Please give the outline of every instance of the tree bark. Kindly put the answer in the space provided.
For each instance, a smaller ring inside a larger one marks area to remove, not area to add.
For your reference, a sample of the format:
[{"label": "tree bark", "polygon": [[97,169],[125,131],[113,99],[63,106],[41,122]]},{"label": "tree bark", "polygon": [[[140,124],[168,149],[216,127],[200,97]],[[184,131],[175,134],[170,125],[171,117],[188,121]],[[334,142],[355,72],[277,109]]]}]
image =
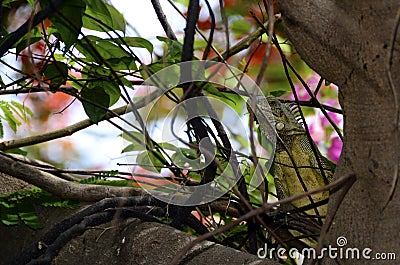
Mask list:
[{"label": "tree bark", "polygon": [[[400,211],[399,190],[393,190],[397,183],[399,160],[399,141],[400,49],[400,34],[397,30],[400,12],[400,1],[364,1],[280,0],[280,8],[288,36],[303,59],[323,77],[339,86],[339,98],[344,114],[344,145],[335,176],[338,178],[347,173],[355,173],[356,181],[344,199],[329,231],[325,243],[337,248],[336,239],[340,236],[347,237],[347,244],[343,248],[351,247],[360,249],[371,248],[373,252],[395,252],[398,257],[400,241],[399,219]],[[369,260],[342,259],[343,264],[367,264]],[[330,208],[339,198],[339,191],[330,198]],[[337,264],[331,259],[325,259],[324,264]]]}]

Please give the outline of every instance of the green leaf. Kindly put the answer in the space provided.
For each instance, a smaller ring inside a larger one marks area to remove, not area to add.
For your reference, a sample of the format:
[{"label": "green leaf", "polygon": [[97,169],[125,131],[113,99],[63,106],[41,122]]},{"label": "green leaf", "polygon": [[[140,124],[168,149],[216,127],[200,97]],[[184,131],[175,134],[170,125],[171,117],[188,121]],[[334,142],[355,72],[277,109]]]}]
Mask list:
[{"label": "green leaf", "polygon": [[19,148],[14,148],[16,149],[10,149],[3,152],[8,153],[19,154],[25,156],[29,153]]},{"label": "green leaf", "polygon": [[173,40],[163,37],[157,36],[157,39],[167,44],[167,52],[168,53],[164,54],[163,59],[169,62],[176,63],[181,62],[183,44],[177,41]]},{"label": "green leaf", "polygon": [[[57,29],[60,34],[61,38],[65,45],[65,51],[69,50],[69,49],[77,40],[81,30],[82,26],[82,17],[86,7],[86,4],[81,0],[70,0],[64,1],[58,12],[48,18]],[[42,8],[49,4],[49,0],[42,0],[40,1]]]},{"label": "green leaf", "polygon": [[[146,39],[138,37],[122,37],[123,41],[129,46],[131,47],[144,48],[148,50],[150,54],[153,52],[153,46],[151,42]],[[118,38],[113,41],[116,41],[118,43],[123,44],[120,38]]]},{"label": "green leaf", "polygon": [[217,97],[218,98],[224,98],[228,100],[230,100],[224,93],[219,90],[213,85],[210,83],[200,82],[196,82],[197,85],[202,87],[202,90],[206,91],[208,93]]},{"label": "green leaf", "polygon": [[94,89],[102,89],[108,94],[109,98],[109,103],[107,107],[110,107],[116,103],[119,99],[121,95],[121,92],[119,87],[115,82],[111,81],[93,81],[88,84],[88,86]]},{"label": "green leaf", "polygon": [[11,226],[17,225],[19,223],[19,219],[18,214],[7,213],[3,213],[2,211],[1,216],[1,220],[4,225]]},{"label": "green leaf", "polygon": [[120,135],[122,138],[126,140],[131,142],[131,144],[130,144],[123,149],[122,152],[123,153],[135,151],[141,151],[145,149],[146,148],[145,141],[143,134],[139,132],[135,131],[130,131],[128,135],[128,133],[124,133]]},{"label": "green leaf", "polygon": [[13,131],[16,134],[17,126],[21,125],[21,122],[16,119],[10,110],[9,106],[7,105],[2,104],[0,107],[4,114],[4,118],[10,127]]},{"label": "green leaf", "polygon": [[165,68],[172,64],[170,63],[159,61],[160,62],[155,62],[148,65],[144,68],[145,67],[140,67],[140,72],[143,79],[147,79],[148,78],[152,75]]},{"label": "green leaf", "polygon": [[128,56],[123,56],[125,57],[116,58],[112,58],[105,60],[108,64],[113,70],[127,70],[136,71],[137,69],[137,67],[135,61],[132,57]]},{"label": "green leaf", "polygon": [[[85,66],[82,71],[82,78],[91,80],[92,79],[96,81],[100,79],[104,80],[108,80],[113,78],[112,73],[110,70],[98,65],[94,64],[89,64]],[[91,62],[89,60],[85,60],[89,63]],[[94,81],[90,81],[89,83],[93,82]]]},{"label": "green leaf", "polygon": [[30,190],[23,190],[15,192],[10,194],[6,194],[0,195],[0,218],[3,223],[7,225],[17,225],[20,219],[26,225],[33,229],[39,229],[43,227],[41,222],[35,211],[34,205],[51,206],[58,206],[68,208],[76,207],[78,204],[70,200],[61,200],[50,193],[43,190],[39,188],[34,188]]},{"label": "green leaf", "polygon": [[[141,73],[142,77],[146,80],[146,85],[153,85],[159,87],[165,91],[177,86],[179,84],[180,74],[179,76],[180,70],[180,65],[166,62],[157,62],[148,65],[145,67],[141,68]],[[162,70],[168,66],[168,71],[163,71],[157,74],[157,78],[155,78],[147,79],[148,78],[152,75]]]},{"label": "green leaf", "polygon": [[121,152],[122,153],[124,153],[136,151],[140,151],[144,149],[144,147],[143,149],[140,145],[130,144],[126,146]]},{"label": "green leaf", "polygon": [[2,6],[8,7],[12,7],[11,6],[10,4],[19,0],[4,0],[6,1],[2,1]]},{"label": "green leaf", "polygon": [[35,3],[35,0],[27,0],[27,1],[31,7],[34,7]]},{"label": "green leaf", "polygon": [[[125,32],[126,23],[122,14],[116,9],[112,6],[102,1],[85,0],[87,7],[85,13],[87,16],[83,16],[83,26],[89,29],[103,32],[106,31],[111,31],[103,26],[102,23],[110,28],[114,30],[119,30]],[[90,16],[96,19],[96,20],[89,17]],[[97,22],[101,20],[101,23]]]},{"label": "green leaf", "polygon": [[232,22],[230,28],[232,31],[235,37],[240,37],[250,32],[252,27],[252,23],[246,20],[243,19],[239,19]]},{"label": "green leaf", "polygon": [[65,63],[61,62],[56,62],[46,66],[44,70],[44,74],[46,78],[50,80],[50,85],[51,89],[57,88],[66,83],[68,75],[68,67]]},{"label": "green leaf", "polygon": [[225,93],[221,92],[223,96],[224,97],[219,97],[218,99],[224,102],[237,112],[240,116],[243,112],[243,108],[242,107],[245,102],[243,98],[239,95],[234,93]]},{"label": "green leaf", "polygon": [[270,94],[271,95],[275,97],[279,97],[283,95],[288,93],[288,91],[282,90],[278,90],[274,91],[271,91]]},{"label": "green leaf", "polygon": [[29,108],[24,105],[20,103],[15,101],[11,101],[10,107],[12,108],[15,114],[19,116],[19,117],[25,121],[27,121],[27,114],[32,117],[34,116],[34,114]]},{"label": "green leaf", "polygon": [[116,42],[112,39],[103,39],[96,36],[90,36],[85,37],[84,39],[78,41],[76,47],[86,58],[88,62],[97,62],[98,64],[103,66],[107,61],[112,68],[116,68],[113,70],[136,70],[135,58],[125,50],[124,50],[122,46],[117,46],[118,42]]},{"label": "green leaf", "polygon": [[[83,101],[82,104],[84,108],[85,112],[93,123],[97,123],[102,120],[102,118],[106,115],[110,102],[110,97],[108,93],[101,87],[94,87],[90,88],[86,87],[81,90],[81,94],[82,98],[89,101]],[[97,103],[99,105],[105,107],[103,108],[94,105],[93,103]]]},{"label": "green leaf", "polygon": [[144,137],[142,133],[135,131],[129,131],[128,133],[124,133],[119,135],[120,136],[124,139],[133,143],[143,143],[144,139]]},{"label": "green leaf", "polygon": [[188,163],[190,165],[188,166],[195,168],[199,168],[201,163],[198,155],[196,151],[196,150],[185,148],[179,148],[178,151],[173,154],[172,154],[171,158],[174,163],[175,164],[180,167],[186,167]]},{"label": "green leaf", "polygon": [[124,32],[125,32],[126,22],[122,14],[114,7],[110,5],[107,5],[107,8],[111,16],[110,17],[113,23],[113,27],[111,27],[117,29],[115,30],[120,30]]},{"label": "green leaf", "polygon": [[35,230],[43,228],[44,226],[41,222],[39,218],[36,214],[32,205],[32,211],[26,212],[20,212],[19,215],[20,219],[28,226],[32,229],[36,229]]},{"label": "green leaf", "polygon": [[147,150],[139,154],[137,158],[136,159],[137,164],[141,167],[147,170],[154,172],[160,172],[162,168],[164,165],[157,157],[163,158],[162,154],[159,151],[155,150],[151,152]]},{"label": "green leaf", "polygon": [[168,150],[177,151],[178,149],[178,147],[172,144],[165,142],[157,144],[162,148]]},{"label": "green leaf", "polygon": [[189,1],[190,0],[174,0],[174,2],[179,3],[186,7],[187,5],[188,7]]}]

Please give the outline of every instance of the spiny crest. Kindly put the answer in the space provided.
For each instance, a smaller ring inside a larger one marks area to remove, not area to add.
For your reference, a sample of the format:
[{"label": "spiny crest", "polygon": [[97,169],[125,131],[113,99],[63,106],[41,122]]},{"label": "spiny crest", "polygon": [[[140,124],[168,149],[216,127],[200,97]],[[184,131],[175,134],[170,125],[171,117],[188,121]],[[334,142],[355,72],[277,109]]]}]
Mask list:
[{"label": "spiny crest", "polygon": [[291,113],[294,117],[297,122],[302,125],[303,123],[303,121],[301,117],[299,112],[299,108],[297,104],[293,102],[289,103],[282,103]]}]

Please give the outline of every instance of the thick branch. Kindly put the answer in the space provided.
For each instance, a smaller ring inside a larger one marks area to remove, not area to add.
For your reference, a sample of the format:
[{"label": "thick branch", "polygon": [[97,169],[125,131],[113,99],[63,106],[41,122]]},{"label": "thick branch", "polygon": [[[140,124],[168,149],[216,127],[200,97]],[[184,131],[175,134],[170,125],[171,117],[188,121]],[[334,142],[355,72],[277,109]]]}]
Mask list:
[{"label": "thick branch", "polygon": [[105,198],[112,197],[135,196],[139,196],[148,194],[142,190],[131,187],[119,187],[96,185],[80,184],[64,180],[46,172],[40,170],[34,167],[18,161],[11,156],[0,152],[0,172],[7,174],[41,188],[61,198],[70,199],[81,201],[98,201]]}]

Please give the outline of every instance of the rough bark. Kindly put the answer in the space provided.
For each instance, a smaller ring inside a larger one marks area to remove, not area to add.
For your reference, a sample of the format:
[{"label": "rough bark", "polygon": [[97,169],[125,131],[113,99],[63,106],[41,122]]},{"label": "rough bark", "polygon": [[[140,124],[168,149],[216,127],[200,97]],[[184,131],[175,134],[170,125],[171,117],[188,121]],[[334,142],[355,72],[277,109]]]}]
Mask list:
[{"label": "rough bark", "polygon": [[[374,252],[394,252],[399,256],[400,234],[399,226],[400,202],[400,190],[395,190],[393,198],[388,202],[398,170],[399,158],[399,130],[398,125],[400,85],[400,33],[394,33],[399,22],[400,1],[364,1],[281,0],[280,7],[287,32],[296,49],[305,61],[322,76],[340,87],[340,102],[344,112],[344,146],[336,174],[337,178],[347,173],[355,173],[356,181],[343,201],[325,242],[335,247],[337,237],[344,236],[349,240],[346,247],[371,248]],[[343,260],[343,264],[367,264],[368,260]],[[330,201],[330,207],[340,198],[336,192]],[[333,260],[325,259],[323,264],[334,264]]]}]

